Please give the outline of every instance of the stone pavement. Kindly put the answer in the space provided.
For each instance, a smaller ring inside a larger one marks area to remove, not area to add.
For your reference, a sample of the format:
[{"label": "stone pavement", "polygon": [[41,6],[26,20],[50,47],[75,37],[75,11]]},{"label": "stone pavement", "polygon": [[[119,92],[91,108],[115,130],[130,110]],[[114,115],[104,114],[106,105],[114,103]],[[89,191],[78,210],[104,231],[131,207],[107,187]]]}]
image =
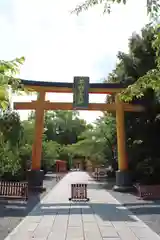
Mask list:
[{"label": "stone pavement", "polygon": [[[46,196],[33,210],[8,236],[5,240],[51,240],[55,239],[60,240],[153,240],[160,240],[159,236],[140,220],[124,207],[104,189],[100,188],[98,184],[90,178],[88,174],[84,172],[72,172],[65,176]],[[90,202],[86,203],[71,203],[67,200],[70,196],[70,183],[88,183],[88,197],[90,198]]]}]

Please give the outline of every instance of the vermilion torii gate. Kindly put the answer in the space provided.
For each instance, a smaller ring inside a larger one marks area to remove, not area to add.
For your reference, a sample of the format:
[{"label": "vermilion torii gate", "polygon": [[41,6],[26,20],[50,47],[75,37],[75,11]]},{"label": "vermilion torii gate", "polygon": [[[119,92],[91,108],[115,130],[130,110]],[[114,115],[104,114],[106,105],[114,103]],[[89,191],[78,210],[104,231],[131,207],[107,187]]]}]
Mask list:
[{"label": "vermilion torii gate", "polygon": [[[74,110],[105,111],[116,111],[117,134],[118,160],[118,167],[119,169],[116,174],[116,183],[115,190],[124,190],[131,185],[130,179],[130,175],[128,171],[128,161],[126,158],[126,150],[124,122],[124,111],[133,112],[139,112],[144,111],[143,106],[139,105],[134,105],[126,103],[121,102],[117,94],[122,91],[126,87],[120,83],[89,83],[89,77],[74,77],[74,83],[58,82],[45,82],[39,81],[21,80],[24,87],[30,90],[38,93],[38,97],[36,101],[28,102],[14,102],[14,109],[21,110],[35,110],[35,130],[33,146],[32,151],[32,166],[29,172],[29,182],[32,187],[40,188],[43,187],[43,172],[41,169],[42,138],[43,131],[44,111],[51,110]],[[51,102],[45,100],[45,96],[47,92],[60,93],[74,93],[74,104],[65,102]],[[101,103],[88,103],[88,94],[115,94],[115,103],[111,104]]]}]

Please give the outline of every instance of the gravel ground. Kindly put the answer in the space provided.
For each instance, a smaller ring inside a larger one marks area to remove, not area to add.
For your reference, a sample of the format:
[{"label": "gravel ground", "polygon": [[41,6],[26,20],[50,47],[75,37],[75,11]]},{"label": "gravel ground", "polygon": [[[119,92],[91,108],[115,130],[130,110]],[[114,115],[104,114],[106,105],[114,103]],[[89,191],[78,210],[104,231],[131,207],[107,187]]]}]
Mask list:
[{"label": "gravel ground", "polygon": [[158,234],[160,235],[160,200],[154,201],[146,201],[138,199],[134,194],[122,193],[113,191],[112,188],[114,186],[114,182],[113,181],[109,183],[100,183],[102,187],[106,189],[114,197],[122,204],[126,207],[131,211],[140,219],[144,222],[154,231]]},{"label": "gravel ground", "polygon": [[41,199],[55,186],[57,182],[56,183],[55,175],[51,174],[47,174],[45,177],[44,182],[44,186],[46,189],[46,191],[41,194],[38,195],[33,193],[29,195],[29,198],[27,203],[26,204],[21,202],[22,203],[14,201],[5,202],[5,203],[0,202],[0,240],[4,240],[7,235],[18,225],[23,218],[29,214],[29,213],[40,200]]}]

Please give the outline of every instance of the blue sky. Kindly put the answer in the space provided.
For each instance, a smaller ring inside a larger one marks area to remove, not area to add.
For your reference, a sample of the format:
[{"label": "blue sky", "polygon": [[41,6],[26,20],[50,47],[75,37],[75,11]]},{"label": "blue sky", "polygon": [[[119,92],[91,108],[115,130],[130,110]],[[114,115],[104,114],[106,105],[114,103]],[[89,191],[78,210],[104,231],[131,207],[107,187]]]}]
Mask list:
[{"label": "blue sky", "polygon": [[[127,51],[128,47],[128,39],[131,35],[133,31],[138,31],[147,23],[147,19],[145,5],[146,0],[130,0],[128,6],[114,6],[113,10],[110,16],[103,14],[102,6],[98,6],[78,16],[69,14],[79,0],[0,0],[0,27],[1,31],[0,46],[1,59],[9,60],[15,57],[25,56],[26,60],[24,65],[21,69],[20,77],[27,79],[31,79],[45,81],[55,81],[72,82],[75,75],[83,75],[90,76],[90,81],[94,82],[98,82],[106,77],[109,72],[114,68],[116,60],[116,55],[118,51]],[[72,101],[72,95],[66,95],[48,94],[46,98],[55,101]],[[94,120],[100,113],[98,112],[82,112],[80,117],[84,117],[88,122]],[[90,97],[90,102],[104,102],[104,96],[95,95]],[[35,98],[35,96],[23,96],[19,97],[15,96],[13,100],[27,101]],[[22,119],[26,118],[29,112],[25,111],[21,111],[21,115]]]}]

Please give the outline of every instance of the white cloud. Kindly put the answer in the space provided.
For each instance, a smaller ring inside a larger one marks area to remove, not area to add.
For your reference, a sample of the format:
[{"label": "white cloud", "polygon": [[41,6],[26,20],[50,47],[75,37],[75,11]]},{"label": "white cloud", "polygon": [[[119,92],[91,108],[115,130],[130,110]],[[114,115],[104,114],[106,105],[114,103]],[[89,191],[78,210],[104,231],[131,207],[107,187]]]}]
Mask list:
[{"label": "white cloud", "polygon": [[[128,39],[134,30],[138,31],[143,27],[147,20],[145,10],[145,0],[141,1],[137,0],[131,1],[125,6],[114,6],[113,11],[110,16],[102,14],[102,6],[99,6],[79,15],[70,15],[69,10],[73,9],[77,1],[73,0],[13,0],[14,5],[13,12],[13,23],[3,23],[0,18],[0,25],[3,24],[8,31],[4,30],[3,42],[7,57],[15,55],[15,56],[25,55],[26,61],[21,71],[21,77],[27,79],[71,82],[74,75],[85,75],[90,76],[91,81],[97,81],[101,78],[106,77],[107,73],[111,71],[114,66],[117,52],[118,50],[127,51]],[[12,40],[8,40],[8,32],[12,29],[13,38],[12,49],[7,46],[8,42],[12,42]],[[91,120],[91,113],[84,112],[83,116],[87,119]],[[92,96],[94,102],[98,101],[99,96]],[[67,100],[68,96],[63,95],[63,101]],[[62,98],[62,96],[56,96],[57,100]],[[94,119],[97,114],[93,113]],[[7,43],[5,46],[5,38]],[[52,100],[53,93],[50,98]]]}]

